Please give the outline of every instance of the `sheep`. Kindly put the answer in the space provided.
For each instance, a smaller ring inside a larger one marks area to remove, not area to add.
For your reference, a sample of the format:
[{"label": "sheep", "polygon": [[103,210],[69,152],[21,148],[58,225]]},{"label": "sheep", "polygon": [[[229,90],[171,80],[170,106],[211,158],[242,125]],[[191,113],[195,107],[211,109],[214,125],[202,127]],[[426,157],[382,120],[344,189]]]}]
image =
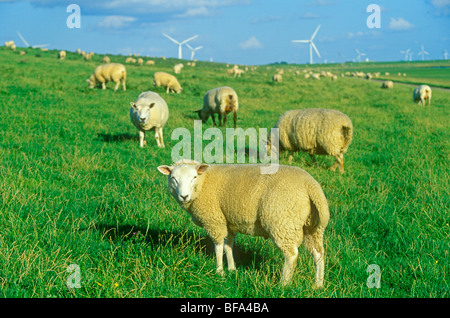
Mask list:
[{"label": "sheep", "polygon": [[218,114],[219,121],[219,125],[222,126],[222,115],[223,117],[223,125],[226,126],[227,118],[227,113],[233,112],[234,127],[236,128],[237,124],[238,98],[237,94],[233,88],[225,86],[209,90],[204,96],[203,103],[203,109],[196,111],[203,123],[207,123],[206,122],[211,115],[214,126],[216,126],[215,118],[214,114]]},{"label": "sheep", "polygon": [[300,150],[309,153],[313,163],[316,163],[314,155],[330,155],[335,157],[336,161],[329,169],[333,172],[339,164],[340,173],[344,173],[344,168],[343,164],[344,160],[343,156],[346,152],[352,140],[353,132],[353,126],[350,118],[346,115],[336,110],[328,109],[310,108],[301,110],[291,110],[282,114],[275,125],[279,130],[279,144],[280,150],[285,150],[290,152],[289,163],[292,163],[292,153]]},{"label": "sheep", "polygon": [[19,52],[20,55],[23,56],[21,55],[26,55],[26,51],[23,51],[23,50]]},{"label": "sheep", "polygon": [[275,82],[282,82],[282,75],[280,73],[276,73],[278,74],[273,75],[272,80]]},{"label": "sheep", "polygon": [[381,88],[392,89],[394,85],[392,81],[383,81],[381,87]]},{"label": "sheep", "polygon": [[305,73],[304,76],[305,79],[307,79],[311,76],[310,75],[309,73]]},{"label": "sheep", "polygon": [[225,250],[229,272],[236,270],[233,255],[233,242],[237,233],[270,238],[284,255],[284,265],[282,269],[281,284],[286,285],[290,283],[297,262],[298,248],[302,242],[313,257],[315,266],[315,288],[323,287],[325,265],[324,258],[323,234],[329,220],[329,209],[327,200],[319,183],[306,171],[297,167],[280,165],[277,172],[272,174],[261,174],[261,165],[243,164],[231,165],[223,164],[207,165],[185,160],[180,160],[172,166],[162,165],[157,168],[159,172],[168,176],[168,188],[170,193],[181,207],[189,213],[194,223],[204,229],[215,245],[216,265],[216,273],[223,276],[223,250]]},{"label": "sheep", "polygon": [[136,63],[137,61],[137,60],[131,57],[127,57],[125,61],[125,63]]},{"label": "sheep", "polygon": [[169,117],[169,112],[167,104],[156,92],[147,91],[140,94],[135,102],[130,102],[131,107],[130,112],[130,117],[132,122],[139,131],[140,143],[140,147],[143,148],[147,143],[145,139],[145,132],[151,130],[155,130],[155,137],[158,147],[164,148],[163,133],[163,128]]},{"label": "sheep", "polygon": [[109,57],[108,56],[104,56],[102,59],[102,63],[107,64],[111,62]]},{"label": "sheep", "polygon": [[241,77],[241,76],[244,72],[244,70],[240,69],[236,69],[238,68],[234,69],[234,77],[239,76],[237,77]]},{"label": "sheep", "polygon": [[336,74],[335,76],[334,73],[331,77],[331,78],[333,81],[337,81],[338,78]]},{"label": "sheep", "polygon": [[148,65],[155,65],[155,62],[152,60],[147,60],[145,64]]},{"label": "sheep", "polygon": [[66,56],[66,51],[63,50],[58,53],[58,57],[60,60],[64,60]]},{"label": "sheep", "polygon": [[367,73],[365,76],[365,79],[370,80],[372,79],[372,77],[371,73]]},{"label": "sheep", "polygon": [[91,53],[85,53],[84,56],[85,61],[87,61],[91,60],[93,55],[94,55],[94,52],[89,52]]},{"label": "sheep", "polygon": [[17,50],[16,49],[16,45],[14,43],[10,45],[9,48],[13,51]]},{"label": "sheep", "polygon": [[155,85],[158,87],[162,86],[166,87],[166,93],[168,93],[171,91],[178,93],[181,93],[182,89],[182,88],[175,76],[172,75],[165,72],[155,72],[153,78],[153,85]]},{"label": "sheep", "polygon": [[311,74],[311,78],[315,80],[320,80],[320,74],[316,73],[312,73],[314,74]]},{"label": "sheep", "polygon": [[144,62],[143,58],[138,58],[137,63],[139,66],[142,66]]},{"label": "sheep", "polygon": [[118,91],[117,90],[121,82],[124,89],[122,90],[126,91],[126,84],[125,86],[126,78],[126,69],[123,64],[115,63],[110,63],[97,66],[94,72],[87,81],[88,81],[90,89],[94,88],[98,83],[102,83],[102,89],[106,89],[106,82],[112,81],[116,83],[114,91]]},{"label": "sheep", "polygon": [[430,106],[432,94],[432,92],[431,88],[427,85],[419,85],[418,87],[414,89],[413,94],[413,98],[414,102],[419,102],[419,104],[425,105],[426,100],[428,99],[428,105]]},{"label": "sheep", "polygon": [[81,54],[81,49],[79,48],[77,48],[76,51],[78,54]]},{"label": "sheep", "polygon": [[9,47],[16,44],[15,43],[14,41],[6,41],[5,44],[6,47]]},{"label": "sheep", "polygon": [[174,73],[176,74],[180,74],[181,73],[181,69],[185,66],[181,63],[177,64],[176,64],[173,69],[174,69]]}]

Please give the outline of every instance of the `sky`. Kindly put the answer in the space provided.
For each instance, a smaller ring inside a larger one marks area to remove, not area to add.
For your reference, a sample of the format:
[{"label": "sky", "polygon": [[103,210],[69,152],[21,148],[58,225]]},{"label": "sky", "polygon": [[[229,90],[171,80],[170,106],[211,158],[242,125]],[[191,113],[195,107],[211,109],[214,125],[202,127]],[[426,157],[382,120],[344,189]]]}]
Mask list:
[{"label": "sky", "polygon": [[[191,47],[203,47],[194,53],[197,60],[249,65],[259,65],[281,62],[304,64],[310,61],[309,43],[292,43],[292,40],[308,40],[320,24],[321,26],[313,40],[321,56],[313,53],[313,63],[338,63],[357,60],[356,49],[365,54],[360,59],[375,61],[397,61],[406,59],[400,51],[411,49],[413,60],[422,60],[421,56],[417,54],[423,46],[428,55],[424,55],[425,60],[443,59],[445,50],[450,51],[450,0],[226,0],[16,0],[0,0],[0,43],[12,40],[20,47],[25,46],[17,33],[18,30],[30,45],[49,44],[48,48],[75,51],[78,47],[87,52],[95,52],[99,54],[137,54],[153,57],[178,57],[178,46],[161,34],[165,33],[177,40],[182,41],[194,35],[199,35],[189,43]],[[73,11],[66,9],[71,3],[80,7],[79,28],[69,26],[67,20],[73,21]],[[191,50],[186,46],[182,46],[183,59],[191,59]],[[374,3],[379,9],[379,15],[367,7]],[[378,26],[367,22],[378,22]]]}]

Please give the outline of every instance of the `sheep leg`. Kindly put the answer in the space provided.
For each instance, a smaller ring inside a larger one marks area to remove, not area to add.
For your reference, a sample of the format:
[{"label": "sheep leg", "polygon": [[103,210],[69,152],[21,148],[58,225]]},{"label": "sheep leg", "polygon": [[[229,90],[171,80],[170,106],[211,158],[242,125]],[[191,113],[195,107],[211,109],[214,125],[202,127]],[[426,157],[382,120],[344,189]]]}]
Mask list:
[{"label": "sheep leg", "polygon": [[291,152],[289,152],[288,163],[291,164],[292,164],[293,160],[293,153]]},{"label": "sheep leg", "polygon": [[162,127],[158,127],[160,128],[157,128],[160,142],[161,148],[164,148],[165,147],[163,139],[163,131]]},{"label": "sheep leg", "polygon": [[139,132],[140,142],[140,147],[143,148],[145,143],[145,131],[140,130]]},{"label": "sheep leg", "polygon": [[215,243],[216,264],[216,273],[217,273],[222,276],[224,275],[223,264],[223,250],[224,246],[223,239],[221,243]]},{"label": "sheep leg", "polygon": [[233,245],[235,237],[235,234],[229,232],[228,236],[225,243],[225,252],[227,259],[228,269],[229,271],[236,270],[234,260],[232,251],[233,249]]},{"label": "sheep leg", "polygon": [[116,84],[114,90],[115,91],[117,91],[120,84],[120,81],[116,82]]},{"label": "sheep leg", "polygon": [[344,173],[343,158],[343,154],[340,154],[335,156],[336,160],[334,164],[328,169],[331,171],[335,171],[338,166],[339,166],[339,170],[342,175]]},{"label": "sheep leg", "polygon": [[227,115],[225,112],[223,115],[223,126],[226,126],[227,120]]},{"label": "sheep leg", "polygon": [[123,90],[126,91],[126,86],[125,79],[122,79],[122,82]]},{"label": "sheep leg", "polygon": [[314,288],[319,288],[323,287],[324,273],[324,258],[323,235],[323,229],[319,228],[315,232],[307,234],[305,231],[304,243],[305,241],[305,246],[310,253],[313,257],[314,262],[315,266],[315,281]]},{"label": "sheep leg", "polygon": [[222,115],[219,111],[218,116],[219,126],[222,126]]},{"label": "sheep leg", "polygon": [[213,114],[211,114],[212,122],[213,120],[213,125],[216,126],[215,117],[215,115]]},{"label": "sheep leg", "polygon": [[106,85],[105,82],[102,82],[102,89],[105,90],[106,89]]},{"label": "sheep leg", "polygon": [[313,154],[309,154],[309,155],[311,159],[313,164],[317,164],[316,163],[315,155]]},{"label": "sheep leg", "polygon": [[298,256],[298,247],[295,245],[291,245],[291,246],[286,248],[282,250],[285,258],[285,260],[282,271],[281,282],[283,286],[284,286],[290,283],[296,264]]},{"label": "sheep leg", "polygon": [[238,127],[237,126],[237,114],[236,110],[233,110],[233,116],[234,124],[234,128]]}]

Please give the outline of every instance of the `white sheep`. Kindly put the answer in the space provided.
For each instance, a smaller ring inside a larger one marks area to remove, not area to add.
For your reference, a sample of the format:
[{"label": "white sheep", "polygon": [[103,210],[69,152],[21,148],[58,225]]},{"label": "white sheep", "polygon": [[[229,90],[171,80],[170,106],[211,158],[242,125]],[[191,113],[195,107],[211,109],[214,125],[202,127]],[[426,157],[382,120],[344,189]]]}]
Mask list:
[{"label": "white sheep", "polygon": [[102,63],[107,64],[111,62],[109,57],[108,56],[104,56],[102,59]]},{"label": "white sheep", "polygon": [[329,209],[327,200],[319,183],[307,172],[297,167],[279,165],[277,173],[271,174],[261,174],[261,165],[227,165],[223,164],[213,165],[200,164],[190,161],[183,160],[171,166],[162,165],[157,168],[163,174],[168,176],[168,189],[180,206],[190,214],[194,223],[204,229],[215,244],[216,272],[224,276],[223,263],[223,250],[227,257],[228,271],[236,270],[233,255],[233,243],[237,233],[270,238],[284,255],[284,264],[280,281],[284,285],[290,283],[298,259],[298,248],[303,241],[307,249],[313,256],[315,267],[315,282],[314,287],[319,288],[323,286],[325,259],[323,243],[323,234],[329,220]]},{"label": "white sheep", "polygon": [[241,69],[235,68],[233,72],[234,72],[234,77],[239,76],[237,77],[241,77],[242,73],[243,75],[245,71]]},{"label": "white sheep", "polygon": [[143,58],[138,58],[137,60],[137,64],[140,66],[142,66],[144,62]]},{"label": "white sheep", "polygon": [[316,73],[312,73],[314,74],[311,74],[311,78],[315,80],[320,80],[320,74]]},{"label": "white sheep", "polygon": [[158,87],[162,86],[167,88],[166,89],[166,93],[168,93],[172,91],[177,93],[181,93],[182,89],[182,88],[176,77],[168,73],[164,72],[155,72],[153,78],[153,85],[155,85]]},{"label": "white sheep", "polygon": [[273,75],[272,80],[275,82],[282,82],[282,75],[280,73],[276,73],[278,74]]},{"label": "white sheep", "polygon": [[185,66],[181,63],[177,64],[174,67],[174,72],[175,74],[179,74],[181,73],[181,69]]},{"label": "white sheep", "polygon": [[147,143],[145,139],[145,132],[147,131],[154,130],[157,147],[164,148],[163,132],[163,128],[169,117],[169,112],[167,104],[157,93],[149,91],[140,94],[135,102],[131,102],[130,117],[132,122],[139,131],[140,143],[140,147],[143,148]]},{"label": "white sheep", "polygon": [[155,62],[152,60],[147,60],[145,64],[148,65],[155,65]]},{"label": "white sheep", "polygon": [[413,94],[413,98],[414,102],[419,102],[419,104],[425,105],[426,100],[428,99],[428,105],[430,106],[432,94],[432,90],[431,90],[430,86],[426,85],[420,85],[414,90]]},{"label": "white sheep", "polygon": [[388,80],[389,81],[383,81],[381,87],[382,88],[391,89],[395,86],[394,85],[392,81]]},{"label": "white sheep", "polygon": [[89,88],[94,88],[97,84],[102,83],[102,89],[106,89],[106,82],[112,81],[116,83],[114,91],[118,91],[117,90],[121,82],[124,89],[122,90],[126,91],[126,69],[123,64],[115,63],[110,63],[97,66],[93,73],[88,80],[87,80],[89,84]]},{"label": "white sheep", "polygon": [[58,57],[60,60],[64,60],[66,56],[66,51],[62,50],[60,52],[59,50]]},{"label": "white sheep", "polygon": [[346,152],[352,140],[353,132],[353,126],[349,117],[341,112],[330,109],[311,108],[300,110],[291,110],[282,114],[275,125],[279,130],[279,144],[280,150],[290,151],[289,162],[292,163],[292,153],[298,151],[303,151],[308,153],[315,164],[315,154],[320,155],[330,155],[335,157],[336,161],[330,168],[333,172],[339,164],[340,173],[344,173],[344,168],[343,164],[344,160],[343,156]]},{"label": "white sheep", "polygon": [[13,41],[6,41],[5,44],[6,47],[10,47],[11,45],[15,45],[15,42]]},{"label": "white sheep", "polygon": [[203,103],[203,108],[197,112],[199,116],[203,123],[205,123],[211,115],[214,126],[216,125],[215,118],[214,114],[218,114],[219,121],[219,125],[222,126],[222,116],[223,118],[223,125],[227,126],[226,125],[227,119],[227,113],[233,112],[234,126],[236,129],[237,121],[237,112],[239,107],[238,102],[238,98],[237,94],[234,89],[230,87],[225,86],[209,90],[204,96]]}]

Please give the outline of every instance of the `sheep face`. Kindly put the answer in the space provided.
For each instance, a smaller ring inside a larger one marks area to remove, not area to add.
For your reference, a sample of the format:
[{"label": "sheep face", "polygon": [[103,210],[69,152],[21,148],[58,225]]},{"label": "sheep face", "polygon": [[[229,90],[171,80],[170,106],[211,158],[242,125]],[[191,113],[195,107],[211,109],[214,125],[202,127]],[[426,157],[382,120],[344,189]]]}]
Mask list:
[{"label": "sheep face", "polygon": [[89,84],[89,88],[92,89],[96,86],[97,82],[94,74],[93,73],[87,81]]},{"label": "sheep face", "polygon": [[135,109],[137,114],[137,118],[140,124],[143,125],[148,122],[148,121],[150,118],[151,108],[153,108],[155,104],[156,103],[152,103],[149,105],[137,105],[136,103],[130,102],[131,106]]},{"label": "sheep face", "polygon": [[206,171],[209,166],[204,164],[195,165],[189,164],[182,164],[184,165],[168,166],[159,166],[158,169],[161,173],[168,176],[168,187],[171,194],[180,204],[190,203],[189,202],[196,198],[196,193],[198,181],[198,177]]}]

